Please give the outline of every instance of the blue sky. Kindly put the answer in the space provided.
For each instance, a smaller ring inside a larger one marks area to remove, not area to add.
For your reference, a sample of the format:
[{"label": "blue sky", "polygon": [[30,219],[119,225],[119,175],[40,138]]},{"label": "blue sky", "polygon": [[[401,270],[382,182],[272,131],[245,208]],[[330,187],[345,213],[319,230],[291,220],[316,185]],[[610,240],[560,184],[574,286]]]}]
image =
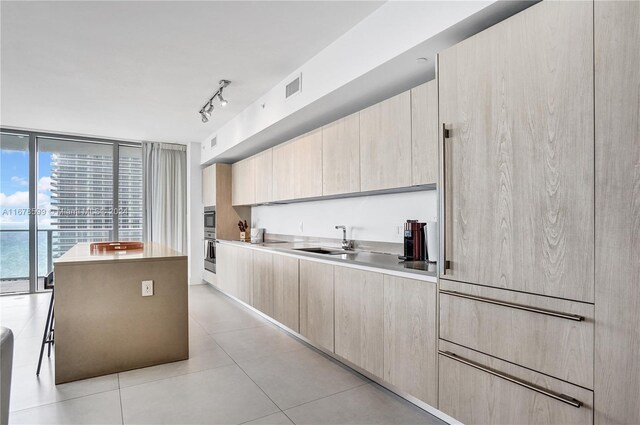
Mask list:
[{"label": "blue sky", "polygon": [[[6,215],[4,210],[8,210],[16,208],[28,208],[28,153],[24,151],[16,151],[0,150],[0,226],[7,228],[23,228],[28,225],[28,217],[24,216]],[[38,208],[50,209],[50,189],[49,182],[51,171],[51,153],[38,153]],[[49,214],[45,216],[39,216],[39,227],[49,227]]]}]

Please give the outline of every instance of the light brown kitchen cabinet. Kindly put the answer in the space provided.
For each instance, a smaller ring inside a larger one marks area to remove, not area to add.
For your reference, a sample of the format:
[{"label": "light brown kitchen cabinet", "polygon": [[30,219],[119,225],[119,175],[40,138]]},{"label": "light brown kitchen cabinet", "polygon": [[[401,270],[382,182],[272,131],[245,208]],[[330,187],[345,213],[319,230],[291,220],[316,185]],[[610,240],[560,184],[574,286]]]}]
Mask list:
[{"label": "light brown kitchen cabinet", "polygon": [[439,400],[438,409],[468,425],[479,424],[541,424],[552,425],[563,424],[588,425],[593,423],[593,406],[594,392],[535,372],[522,367],[451,344],[441,344],[441,349],[446,348],[439,356]]},{"label": "light brown kitchen cabinet", "polygon": [[596,285],[595,308],[596,319],[595,370],[595,424],[640,424],[640,325],[640,168],[640,49],[640,3],[633,1],[608,2],[595,1],[595,72],[596,78],[595,107],[596,111],[595,136],[596,173],[595,194],[596,237],[595,250],[595,277]]},{"label": "light brown kitchen cabinet", "polygon": [[254,203],[257,204],[271,202],[273,199],[273,160],[272,149],[268,149],[254,156],[254,180],[255,192]]},{"label": "light brown kitchen cabinet", "polygon": [[234,206],[251,205],[255,203],[256,190],[255,181],[255,157],[251,157],[232,164],[232,205]]},{"label": "light brown kitchen cabinet", "polygon": [[205,167],[202,171],[202,199],[204,207],[216,206],[216,164]]},{"label": "light brown kitchen cabinet", "polygon": [[222,291],[231,295],[231,290],[232,282],[234,278],[232,274],[232,268],[234,267],[233,258],[232,247],[226,244],[218,243],[216,245],[216,273],[215,286]]},{"label": "light brown kitchen cabinet", "polygon": [[294,179],[296,178],[295,173],[295,162],[296,158],[295,145],[290,141],[274,147],[272,150],[272,160],[273,164],[272,173],[272,197],[273,201],[278,201],[294,199],[295,195]]},{"label": "light brown kitchen cabinet", "polygon": [[252,263],[253,269],[253,281],[252,304],[255,308],[271,317],[274,317],[274,281],[273,254],[266,252],[257,250],[253,252],[253,259]]},{"label": "light brown kitchen cabinet", "polygon": [[472,349],[593,390],[594,306],[590,304],[481,286],[442,280],[440,287],[440,338]]},{"label": "light brown kitchen cabinet", "polygon": [[217,243],[216,257],[218,280],[217,278],[218,287],[226,293],[239,299],[247,304],[252,305],[253,284],[253,250],[238,246],[231,245],[223,243]]},{"label": "light brown kitchen cabinet", "polygon": [[401,390],[433,406],[437,406],[438,371],[437,366],[437,339],[436,284],[393,276],[384,275],[384,380]]},{"label": "light brown kitchen cabinet", "polygon": [[411,186],[411,151],[412,147],[411,132],[411,94],[407,91],[369,107],[360,112],[360,156],[361,190],[366,191],[405,187]]},{"label": "light brown kitchen cabinet", "polygon": [[300,317],[299,312],[299,272],[298,259],[282,255],[273,255],[273,318],[294,331],[299,332],[299,321]]},{"label": "light brown kitchen cabinet", "polygon": [[322,196],[322,133],[321,129],[317,129],[302,136],[295,140],[292,144],[294,148],[294,199],[300,199]]},{"label": "light brown kitchen cabinet", "polygon": [[433,80],[411,89],[411,138],[412,142],[411,151],[411,185],[436,184],[438,179],[438,91],[437,80]]},{"label": "light brown kitchen cabinet", "polygon": [[300,333],[311,341],[332,352],[334,351],[334,266],[323,263],[303,260],[299,260],[300,286]]},{"label": "light brown kitchen cabinet", "polygon": [[444,195],[445,222],[444,238],[448,268],[442,278],[587,302],[594,302],[594,160],[593,3],[542,1],[439,54],[439,118],[451,134],[443,143]]},{"label": "light brown kitchen cabinet", "polygon": [[360,125],[359,112],[326,125],[322,129],[322,177],[323,185],[322,192],[323,196],[358,192],[360,191]]},{"label": "light brown kitchen cabinet", "polygon": [[383,274],[355,269],[335,266],[334,270],[335,288],[335,353],[356,365],[379,377],[383,377],[383,287]]}]

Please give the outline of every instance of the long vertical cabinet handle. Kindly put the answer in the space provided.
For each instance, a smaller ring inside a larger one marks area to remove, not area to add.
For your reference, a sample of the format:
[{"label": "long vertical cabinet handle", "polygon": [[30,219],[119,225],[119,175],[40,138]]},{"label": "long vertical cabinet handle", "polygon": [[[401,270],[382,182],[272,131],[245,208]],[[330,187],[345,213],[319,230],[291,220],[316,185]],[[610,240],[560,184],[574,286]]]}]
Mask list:
[{"label": "long vertical cabinet handle", "polygon": [[441,209],[441,215],[440,219],[441,223],[440,248],[442,253],[441,256],[441,274],[442,276],[446,275],[446,271],[451,267],[446,257],[446,182],[447,170],[446,141],[450,136],[450,130],[446,128],[446,124],[442,122],[442,177],[440,193]]}]

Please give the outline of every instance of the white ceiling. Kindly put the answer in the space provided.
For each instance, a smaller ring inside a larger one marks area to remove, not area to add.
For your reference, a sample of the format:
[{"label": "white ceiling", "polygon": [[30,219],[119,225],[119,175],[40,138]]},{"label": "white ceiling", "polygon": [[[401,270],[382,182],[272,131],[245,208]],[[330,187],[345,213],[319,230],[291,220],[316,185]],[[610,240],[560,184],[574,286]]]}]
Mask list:
[{"label": "white ceiling", "polygon": [[[181,142],[201,141],[321,50],[380,6],[382,2],[344,1],[266,1],[190,2],[184,1],[22,2],[1,1],[0,6],[1,63],[0,72],[0,122],[2,126],[134,140]],[[198,111],[216,89],[221,78],[233,80],[224,93],[230,104],[224,108],[218,106],[208,124],[201,123]]]}]

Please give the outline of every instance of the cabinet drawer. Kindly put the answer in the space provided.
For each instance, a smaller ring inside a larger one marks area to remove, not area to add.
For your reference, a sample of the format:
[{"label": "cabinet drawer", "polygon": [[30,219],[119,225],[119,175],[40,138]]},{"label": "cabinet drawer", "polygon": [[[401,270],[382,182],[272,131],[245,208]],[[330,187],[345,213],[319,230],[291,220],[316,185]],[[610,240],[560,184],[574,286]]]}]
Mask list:
[{"label": "cabinet drawer", "polygon": [[441,281],[440,304],[440,338],[587,388],[593,389],[594,305],[455,282]]},{"label": "cabinet drawer", "polygon": [[450,344],[449,350],[439,354],[439,409],[466,424],[593,424],[593,392],[523,368],[467,350],[462,349]]}]

